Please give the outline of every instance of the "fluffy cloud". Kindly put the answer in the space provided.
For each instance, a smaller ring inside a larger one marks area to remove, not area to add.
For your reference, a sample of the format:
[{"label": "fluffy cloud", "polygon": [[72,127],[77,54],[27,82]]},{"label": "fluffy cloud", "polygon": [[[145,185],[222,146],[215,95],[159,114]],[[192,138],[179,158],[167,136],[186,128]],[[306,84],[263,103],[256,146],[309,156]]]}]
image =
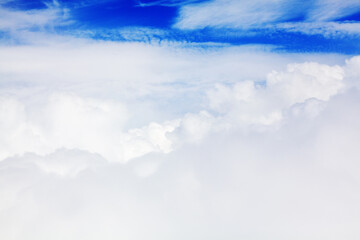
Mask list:
[{"label": "fluffy cloud", "polygon": [[[74,46],[63,49],[18,47],[3,48],[3,53],[11,57],[2,63],[0,70],[5,79],[2,94],[1,110],[3,135],[1,139],[3,143],[0,149],[2,159],[18,154],[30,152],[42,155],[49,154],[58,149],[77,149],[99,154],[107,160],[125,162],[152,152],[160,152],[167,153],[185,142],[198,142],[209,133],[238,128],[246,129],[250,126],[261,129],[265,126],[270,126],[281,123],[288,111],[296,104],[305,104],[310,100],[327,101],[331,97],[341,92],[344,87],[344,67],[323,65],[316,63],[289,64],[286,70],[271,71],[265,81],[244,79],[249,76],[261,80],[260,73],[242,74],[242,69],[249,67],[257,61],[266,61],[270,56],[277,61],[288,61],[284,57],[259,52],[257,56],[248,57],[247,49],[229,48],[239,53],[230,53],[228,48],[210,50],[206,52],[183,49],[179,54],[173,46],[147,46],[143,44],[120,44],[90,43],[75,51]],[[73,60],[71,66],[66,62],[71,53]],[[138,58],[128,59],[129,54],[137,54]],[[31,57],[35,50],[39,53],[36,58]],[[269,66],[264,66],[263,77]],[[246,57],[248,62],[241,67]],[[58,53],[55,58],[50,56],[54,53]],[[172,109],[181,107],[180,112]]]},{"label": "fluffy cloud", "polygon": [[261,84],[257,84],[251,81],[244,81],[229,87],[222,85],[217,85],[215,89],[208,92],[209,102],[210,108],[224,115],[228,124],[249,126],[249,124],[270,125],[281,122],[285,114],[295,106],[311,104],[313,106],[313,100],[318,102],[330,100],[329,98],[338,94],[344,89],[344,72],[343,67],[323,65],[311,62],[299,64],[289,64],[286,71],[282,72],[273,71],[267,75],[267,80]]},{"label": "fluffy cloud", "polygon": [[7,239],[170,239],[210,239],[229,238],[289,239],[294,237],[312,239],[358,239],[359,205],[359,138],[359,56],[344,61],[344,56],[326,55],[275,54],[258,48],[214,47],[205,48],[180,44],[149,45],[136,43],[115,43],[72,40],[69,44],[56,42],[45,46],[2,47],[0,57],[0,197],[0,239]]},{"label": "fluffy cloud", "polygon": [[359,211],[358,172],[360,166],[358,162],[359,151],[357,146],[360,113],[353,103],[359,100],[360,92],[356,91],[330,99],[325,110],[314,119],[294,118],[278,131],[270,133],[250,134],[237,131],[211,134],[198,145],[187,145],[168,154],[151,154],[124,165],[104,162],[99,156],[77,151],[73,152],[61,150],[56,153],[42,157],[26,155],[8,159],[0,163],[1,192],[0,237],[8,239],[38,239],[119,238],[133,239],[204,238],[214,239],[224,236],[231,239],[247,237],[286,239],[293,237],[316,239],[322,238],[333,239],[344,237],[355,240],[359,237],[358,222]]}]

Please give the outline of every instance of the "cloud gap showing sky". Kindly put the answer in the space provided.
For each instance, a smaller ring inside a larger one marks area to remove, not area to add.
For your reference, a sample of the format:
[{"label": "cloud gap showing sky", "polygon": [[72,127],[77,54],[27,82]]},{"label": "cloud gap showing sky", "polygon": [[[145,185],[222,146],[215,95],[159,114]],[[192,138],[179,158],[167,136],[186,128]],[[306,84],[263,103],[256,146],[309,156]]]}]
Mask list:
[{"label": "cloud gap showing sky", "polygon": [[84,0],[80,1],[0,0],[0,240],[85,239],[166,240],[170,239],[303,240],[333,239],[358,240],[360,236],[360,73],[360,3],[355,0],[318,0],[314,1],[250,0]]}]

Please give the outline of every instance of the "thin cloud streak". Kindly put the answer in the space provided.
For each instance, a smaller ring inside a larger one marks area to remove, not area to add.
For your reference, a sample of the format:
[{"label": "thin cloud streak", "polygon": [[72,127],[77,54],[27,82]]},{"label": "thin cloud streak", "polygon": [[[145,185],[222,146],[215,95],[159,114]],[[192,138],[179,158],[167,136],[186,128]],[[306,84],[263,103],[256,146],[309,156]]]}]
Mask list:
[{"label": "thin cloud streak", "polygon": [[[352,23],[339,23],[334,21],[351,15],[357,13],[360,9],[360,4],[356,1],[339,1],[321,0],[312,2],[308,1],[264,1],[260,0],[256,1],[215,0],[196,4],[191,4],[181,7],[177,22],[174,25],[175,28],[184,29],[200,29],[210,27],[219,29],[223,28],[249,30],[252,29],[272,28],[277,25],[292,26],[290,30],[294,30],[306,34],[310,33],[302,28],[311,29],[318,28],[323,31],[316,31],[317,34],[321,34],[328,35],[337,31],[358,34],[357,21],[351,26]],[[299,18],[299,20],[293,20]]]}]

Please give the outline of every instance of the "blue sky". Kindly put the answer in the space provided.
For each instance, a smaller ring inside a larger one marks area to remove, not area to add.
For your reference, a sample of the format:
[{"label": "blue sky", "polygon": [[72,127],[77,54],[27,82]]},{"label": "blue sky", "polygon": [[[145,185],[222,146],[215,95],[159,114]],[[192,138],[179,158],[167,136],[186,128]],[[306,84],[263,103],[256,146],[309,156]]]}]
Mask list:
[{"label": "blue sky", "polygon": [[[206,43],[210,42],[236,45],[253,44],[261,44],[272,45],[280,51],[299,52],[329,52],[351,54],[359,53],[360,11],[359,2],[351,0],[342,2],[329,0],[309,1],[232,1],[228,0],[206,1],[173,1],[169,0],[143,1],[128,0],[82,1],[17,1],[8,0],[1,3],[1,7],[4,11],[40,14],[50,9],[54,11],[54,18],[44,23],[25,26],[30,31],[46,31],[63,35],[78,35],[91,38],[118,41],[146,41],[150,40],[165,41],[181,41],[197,43]],[[3,39],[7,36],[9,29],[3,28]],[[121,34],[126,29],[127,35]]]}]

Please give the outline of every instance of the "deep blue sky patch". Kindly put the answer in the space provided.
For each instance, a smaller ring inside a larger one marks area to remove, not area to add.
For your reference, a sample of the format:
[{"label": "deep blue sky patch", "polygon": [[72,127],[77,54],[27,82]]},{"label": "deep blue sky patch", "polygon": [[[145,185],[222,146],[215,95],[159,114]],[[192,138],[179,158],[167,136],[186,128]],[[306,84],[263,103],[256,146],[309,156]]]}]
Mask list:
[{"label": "deep blue sky patch", "polygon": [[29,10],[42,9],[46,9],[47,7],[47,6],[45,1],[35,0],[13,0],[15,1],[10,1],[3,4],[2,6],[5,7],[20,10]]},{"label": "deep blue sky patch", "polygon": [[72,11],[72,17],[81,24],[91,28],[113,28],[135,26],[141,26],[163,28],[169,28],[172,24],[177,11],[175,7],[158,6],[140,7],[135,1],[129,0],[125,0],[123,1],[109,2],[77,8]]}]

